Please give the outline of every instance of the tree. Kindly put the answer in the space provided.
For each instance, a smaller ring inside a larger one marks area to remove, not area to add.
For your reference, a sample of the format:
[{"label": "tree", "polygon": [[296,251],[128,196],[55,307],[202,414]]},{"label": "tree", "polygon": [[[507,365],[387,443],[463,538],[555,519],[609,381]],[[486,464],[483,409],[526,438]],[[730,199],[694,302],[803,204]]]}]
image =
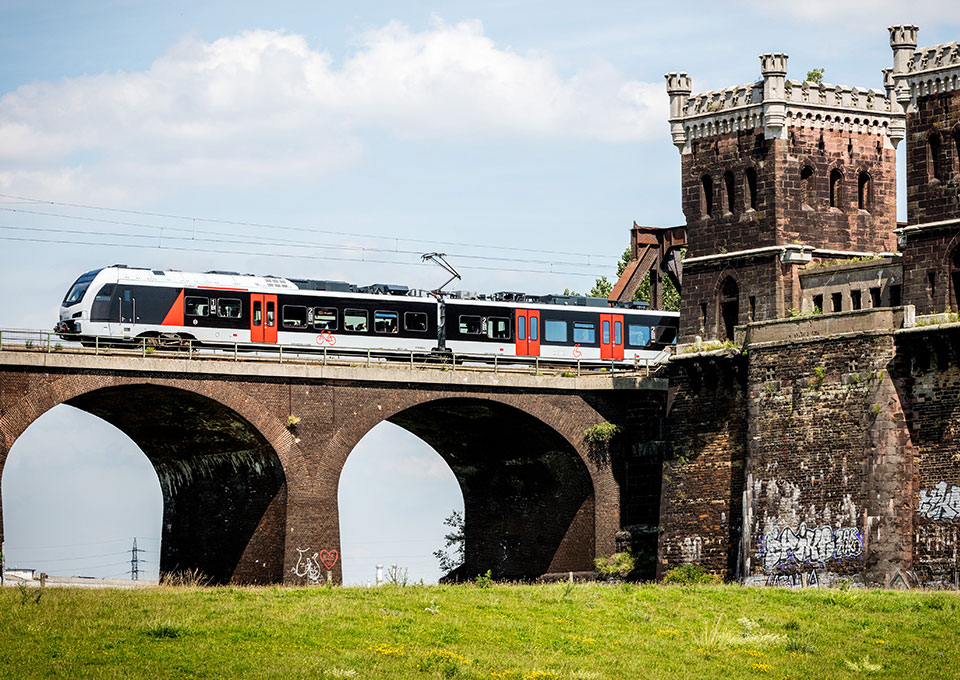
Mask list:
[{"label": "tree", "polygon": [[[463,564],[465,555],[465,547],[464,520],[463,513],[457,510],[453,510],[450,516],[444,519],[443,524],[453,529],[444,536],[445,544],[444,549],[437,550],[432,554],[438,559],[440,570],[448,574]],[[453,555],[447,552],[448,548],[453,548]]]},{"label": "tree", "polygon": [[806,81],[815,83],[819,85],[823,83],[824,69],[822,68],[815,68],[808,71],[806,75]]}]

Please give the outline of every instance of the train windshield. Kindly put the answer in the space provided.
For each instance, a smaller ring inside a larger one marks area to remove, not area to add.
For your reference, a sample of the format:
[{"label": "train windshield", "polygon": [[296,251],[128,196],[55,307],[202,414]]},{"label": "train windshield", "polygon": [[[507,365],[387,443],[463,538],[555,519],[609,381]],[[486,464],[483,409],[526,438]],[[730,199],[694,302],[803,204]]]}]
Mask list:
[{"label": "train windshield", "polygon": [[70,289],[64,299],[63,306],[70,306],[77,303],[81,300],[95,277],[101,270],[99,269],[85,273],[79,277]]}]

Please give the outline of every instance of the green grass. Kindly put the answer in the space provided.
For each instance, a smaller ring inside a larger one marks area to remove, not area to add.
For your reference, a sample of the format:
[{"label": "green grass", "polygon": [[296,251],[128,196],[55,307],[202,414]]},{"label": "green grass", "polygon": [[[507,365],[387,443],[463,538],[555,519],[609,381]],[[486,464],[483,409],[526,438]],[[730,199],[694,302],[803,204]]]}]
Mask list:
[{"label": "green grass", "polygon": [[770,678],[960,678],[960,596],[952,593],[906,593],[885,591],[748,589],[733,586],[555,585],[516,585],[310,589],[272,588],[162,588],[133,591],[47,589],[39,602],[24,602],[13,588],[0,592],[0,677],[221,678],[503,678],[507,679]]}]

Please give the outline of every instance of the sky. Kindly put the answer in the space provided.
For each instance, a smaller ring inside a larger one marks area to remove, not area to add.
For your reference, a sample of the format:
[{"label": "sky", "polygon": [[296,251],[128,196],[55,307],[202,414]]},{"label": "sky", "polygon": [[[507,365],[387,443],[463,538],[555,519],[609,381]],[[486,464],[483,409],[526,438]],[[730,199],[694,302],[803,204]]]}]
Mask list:
[{"label": "sky", "polygon": [[[50,328],[56,322],[59,301],[79,273],[111,263],[201,271],[215,269],[432,288],[446,280],[440,270],[418,262],[420,252],[443,251],[464,276],[460,288],[477,291],[516,290],[539,293],[589,289],[597,275],[612,277],[632,224],[681,225],[679,155],[669,139],[663,73],[686,71],[696,92],[751,82],[759,76],[758,54],[775,51],[790,54],[788,77],[801,78],[811,68],[824,68],[827,82],[882,88],[881,69],[892,64],[886,26],[918,23],[921,46],[960,39],[960,19],[953,2],[835,1],[648,2],[250,2],[0,1],[0,328]],[[155,567],[160,518],[159,486],[150,466],[132,442],[103,422],[64,405],[40,418],[12,448],[2,479],[6,561],[63,575],[116,573],[134,535]],[[411,578],[433,580],[439,574],[429,553],[442,546],[442,519],[463,504],[455,481],[436,453],[401,429],[386,424],[372,431],[349,457],[340,488],[345,580],[366,583],[378,560],[408,562]],[[101,554],[118,563],[97,571]]]}]

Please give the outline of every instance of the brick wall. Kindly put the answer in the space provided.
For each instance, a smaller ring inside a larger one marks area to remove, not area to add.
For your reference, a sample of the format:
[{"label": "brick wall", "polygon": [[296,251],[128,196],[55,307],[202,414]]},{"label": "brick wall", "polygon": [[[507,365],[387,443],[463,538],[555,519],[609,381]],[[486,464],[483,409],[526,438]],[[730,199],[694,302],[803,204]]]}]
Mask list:
[{"label": "brick wall", "polygon": [[[892,251],[896,245],[895,150],[884,148],[882,135],[790,126],[786,139],[765,140],[760,129],[721,134],[691,142],[691,153],[682,155],[682,206],[687,222],[688,258],[795,242],[820,248],[873,252]],[[757,174],[757,199],[755,210],[747,209],[745,169],[754,168]],[[712,177],[712,215],[704,216],[701,193],[703,175]],[[870,175],[864,210],[859,209],[859,176],[862,171]],[[843,174],[835,195],[835,207],[830,206],[830,173],[834,168]],[[723,174],[733,172],[733,211],[728,210],[727,187]],[[814,171],[805,190],[800,171],[807,165]]]},{"label": "brick wall", "polygon": [[932,586],[957,588],[958,584],[960,541],[960,362],[960,333],[955,329],[930,328],[897,337],[905,385],[904,390],[909,396],[912,406],[909,416],[910,434],[915,446],[914,483],[904,489],[904,493],[910,496],[913,515],[913,571],[921,582]]},{"label": "brick wall", "polygon": [[[908,223],[921,224],[949,219],[960,218],[960,158],[956,139],[960,132],[960,91],[919,96],[915,106],[909,109],[907,115],[907,155],[906,162]],[[933,159],[928,158],[929,148],[928,142],[932,132],[940,136],[939,179],[933,179]]]},{"label": "brick wall", "polygon": [[745,577],[769,583],[802,579],[821,584],[843,576],[887,586],[898,570],[910,565],[910,452],[897,384],[892,334],[751,346],[749,369],[749,421],[744,503],[747,509],[743,554]]},{"label": "brick wall", "polygon": [[682,358],[669,364],[671,392],[675,394],[668,415],[672,448],[663,469],[658,575],[682,564],[698,564],[728,580],[737,578],[737,556],[740,546],[741,508],[747,429],[747,404],[743,381],[745,365],[743,357],[716,356]]}]

